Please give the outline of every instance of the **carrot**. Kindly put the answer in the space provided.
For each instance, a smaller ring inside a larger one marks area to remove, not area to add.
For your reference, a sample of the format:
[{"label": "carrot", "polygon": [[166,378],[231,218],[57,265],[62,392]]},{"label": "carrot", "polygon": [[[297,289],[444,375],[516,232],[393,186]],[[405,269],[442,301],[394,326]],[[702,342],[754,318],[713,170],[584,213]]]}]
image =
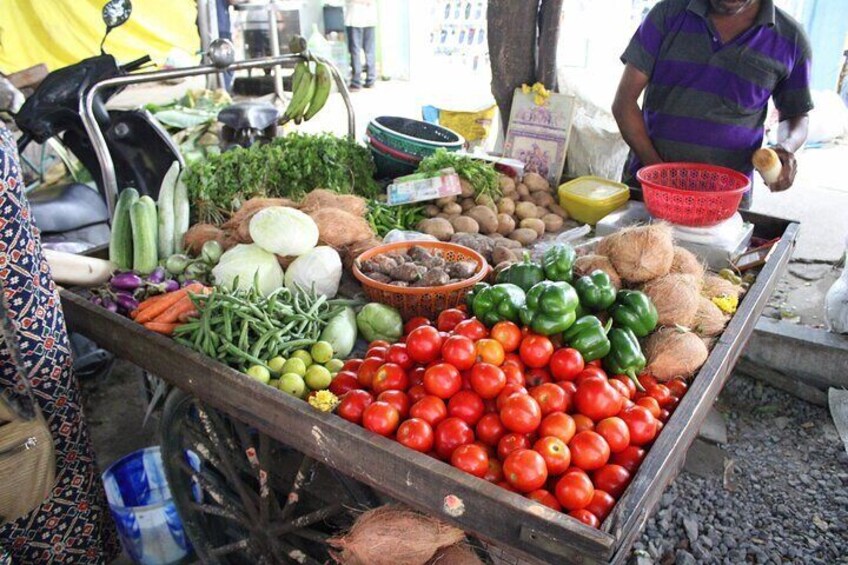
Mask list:
[{"label": "carrot", "polygon": [[187,294],[170,306],[162,313],[155,317],[153,321],[161,323],[174,323],[178,321],[180,314],[194,310],[194,306],[190,296]]},{"label": "carrot", "polygon": [[182,313],[178,316],[178,320],[180,323],[184,323],[188,322],[194,318],[198,317],[199,313],[196,309],[192,309],[192,310]]},{"label": "carrot", "polygon": [[140,303],[138,308],[137,308],[136,312],[140,312],[148,308],[165,299],[170,293],[166,293],[153,296],[146,299]]},{"label": "carrot", "polygon": [[201,284],[196,283],[176,291],[163,295],[162,299],[140,312],[136,318],[136,322],[143,324],[152,321],[172,306],[188,295],[189,292],[197,292],[204,288]]},{"label": "carrot", "polygon": [[180,324],[170,323],[152,322],[148,322],[143,324],[145,328],[160,334],[169,336],[172,335],[174,330]]}]

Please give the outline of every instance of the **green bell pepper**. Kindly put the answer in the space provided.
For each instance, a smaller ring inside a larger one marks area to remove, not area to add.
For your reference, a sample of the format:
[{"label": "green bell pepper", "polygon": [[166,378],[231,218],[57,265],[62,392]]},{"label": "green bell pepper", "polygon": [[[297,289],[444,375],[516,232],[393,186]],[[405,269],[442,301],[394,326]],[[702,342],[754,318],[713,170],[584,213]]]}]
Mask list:
[{"label": "green bell pepper", "polygon": [[563,339],[567,345],[579,351],[586,362],[604,358],[610,351],[611,344],[607,336],[611,326],[611,320],[604,326],[596,316],[583,316],[575,321],[573,325],[563,333]]},{"label": "green bell pepper", "polygon": [[618,327],[610,330],[608,336],[610,343],[610,352],[603,360],[604,369],[611,375],[621,374],[627,375],[634,383],[639,391],[645,390],[637,378],[637,373],[641,372],[646,365],[646,359],[636,336],[630,329]]},{"label": "green bell pepper", "polygon": [[572,279],[572,269],[576,258],[576,254],[573,248],[569,244],[560,243],[553,246],[546,251],[543,256],[542,265],[546,275],[549,280],[570,282]]},{"label": "green bell pepper", "polygon": [[525,251],[523,262],[515,263],[504,269],[497,275],[496,283],[509,283],[514,284],[522,288],[525,292],[529,291],[531,287],[545,279],[545,273],[542,267],[538,264],[531,261],[529,253]]},{"label": "green bell pepper", "polygon": [[490,287],[488,283],[479,282],[474,285],[467,293],[465,297],[465,301],[469,311],[473,311],[473,303],[475,298],[482,290]]},{"label": "green bell pepper", "polygon": [[630,329],[638,337],[644,337],[654,330],[658,322],[658,313],[655,306],[647,295],[642,292],[633,290],[622,290],[617,293],[615,303],[610,310],[610,315],[616,326]]},{"label": "green bell pepper", "polygon": [[562,332],[569,328],[574,322],[576,318],[576,312],[579,302],[578,297],[572,286],[565,282],[543,281],[533,286],[527,294],[525,307],[521,311],[521,322],[537,334],[550,335]]},{"label": "green bell pepper", "polygon": [[610,277],[603,271],[598,269],[588,275],[581,277],[575,281],[573,285],[579,297],[581,305],[590,310],[595,311],[601,311],[605,310],[614,304],[616,300],[616,290],[611,281]]},{"label": "green bell pepper", "polygon": [[481,322],[490,327],[501,321],[508,320],[514,322],[519,322],[521,308],[525,306],[525,293],[520,287],[509,283],[503,283],[481,289],[473,299],[473,313]]}]

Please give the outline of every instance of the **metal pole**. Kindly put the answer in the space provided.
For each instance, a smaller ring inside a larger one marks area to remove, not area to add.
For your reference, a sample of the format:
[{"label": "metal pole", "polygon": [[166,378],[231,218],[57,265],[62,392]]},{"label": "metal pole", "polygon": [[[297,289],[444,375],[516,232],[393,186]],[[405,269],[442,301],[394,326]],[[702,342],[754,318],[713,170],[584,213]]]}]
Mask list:
[{"label": "metal pole", "polygon": [[[271,49],[272,57],[276,58],[280,56],[279,41],[279,37],[277,23],[277,8],[275,3],[272,2],[268,4],[268,15],[269,17]],[[274,66],[272,71],[274,78],[274,86],[276,95],[280,101],[284,100],[283,95],[284,91],[281,70],[280,66]]]}]

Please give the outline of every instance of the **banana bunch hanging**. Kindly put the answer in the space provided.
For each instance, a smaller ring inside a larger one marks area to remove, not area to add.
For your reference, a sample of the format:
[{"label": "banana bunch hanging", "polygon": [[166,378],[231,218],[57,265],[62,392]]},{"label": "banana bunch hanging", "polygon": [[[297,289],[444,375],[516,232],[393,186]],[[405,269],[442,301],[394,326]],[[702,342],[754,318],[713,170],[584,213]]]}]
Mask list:
[{"label": "banana bunch hanging", "polygon": [[[297,62],[292,79],[292,97],[283,117],[284,122],[292,120],[298,124],[315,116],[325,105],[329,96],[332,84],[332,76],[329,68],[325,63],[315,60],[311,60]],[[289,45],[292,53],[303,53],[306,49],[306,41],[303,37],[294,36]]]}]

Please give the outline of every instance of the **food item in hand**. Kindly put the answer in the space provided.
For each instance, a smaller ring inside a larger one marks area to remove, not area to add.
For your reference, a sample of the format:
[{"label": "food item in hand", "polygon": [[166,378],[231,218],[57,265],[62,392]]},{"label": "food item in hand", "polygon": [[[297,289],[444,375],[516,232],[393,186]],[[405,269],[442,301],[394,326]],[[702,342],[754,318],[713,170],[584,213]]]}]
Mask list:
[{"label": "food item in hand", "polygon": [[390,306],[378,303],[369,303],[363,307],[356,316],[357,326],[361,334],[367,341],[382,340],[392,343],[398,340],[403,335],[403,321],[398,311]]},{"label": "food item in hand", "polygon": [[538,234],[535,230],[528,228],[519,228],[510,233],[508,237],[513,240],[517,241],[525,246],[530,244],[534,242],[538,239]]},{"label": "food item in hand", "polygon": [[615,302],[610,310],[610,316],[616,326],[630,329],[638,337],[644,337],[654,330],[658,322],[658,311],[648,296],[640,291],[630,290],[622,290],[617,293]]},{"label": "food item in hand", "polygon": [[448,241],[455,232],[454,228],[448,220],[436,217],[424,220],[418,224],[418,230],[425,234],[433,236],[442,241]]},{"label": "food item in hand", "polygon": [[541,219],[537,218],[528,218],[523,220],[519,224],[520,228],[528,228],[534,230],[540,238],[545,232],[545,224]]},{"label": "food item in hand", "polygon": [[647,362],[646,370],[659,381],[667,381],[677,377],[688,377],[698,370],[705,362],[709,353],[706,346],[700,337],[693,333],[675,328],[661,328],[650,336],[647,341],[645,347]]},{"label": "food item in hand", "polygon": [[509,283],[517,285],[527,293],[532,287],[545,279],[545,273],[540,264],[531,261],[529,252],[525,252],[523,256],[523,262],[516,263],[499,272],[496,278],[496,283]]},{"label": "food item in hand", "polygon": [[767,184],[774,184],[778,179],[782,170],[782,164],[780,159],[776,152],[770,148],[760,148],[752,155],[752,163],[761,175]]},{"label": "food item in hand", "polygon": [[671,227],[663,222],[646,226],[628,228],[604,237],[597,246],[597,253],[608,257],[617,272],[625,281],[633,283],[644,282],[668,274],[671,268],[674,255],[674,248]]},{"label": "food item in hand", "polygon": [[524,325],[529,326],[533,332],[546,336],[565,331],[575,322],[579,299],[573,287],[564,281],[542,281],[531,288],[526,295],[526,305],[520,310],[521,321]]},{"label": "food item in hand", "polygon": [[600,255],[591,254],[579,257],[574,260],[573,269],[573,276],[578,277],[584,276],[598,269],[603,271],[609,276],[612,283],[615,288],[620,289],[622,285],[621,278],[607,257]]},{"label": "food item in hand", "polygon": [[691,328],[699,335],[703,337],[710,337],[718,335],[723,331],[727,323],[728,319],[724,312],[715,304],[709,299],[703,296],[699,296],[698,308]]},{"label": "food item in hand", "polygon": [[693,323],[699,304],[698,300],[699,296],[697,288],[698,281],[690,275],[674,274],[667,275],[647,282],[642,289],[657,309],[659,325],[673,326],[678,325],[689,327]]},{"label": "food item in hand", "polygon": [[693,276],[699,280],[704,276],[705,268],[702,262],[690,251],[680,246],[675,246],[673,259],[670,273],[684,274],[688,274]]}]

